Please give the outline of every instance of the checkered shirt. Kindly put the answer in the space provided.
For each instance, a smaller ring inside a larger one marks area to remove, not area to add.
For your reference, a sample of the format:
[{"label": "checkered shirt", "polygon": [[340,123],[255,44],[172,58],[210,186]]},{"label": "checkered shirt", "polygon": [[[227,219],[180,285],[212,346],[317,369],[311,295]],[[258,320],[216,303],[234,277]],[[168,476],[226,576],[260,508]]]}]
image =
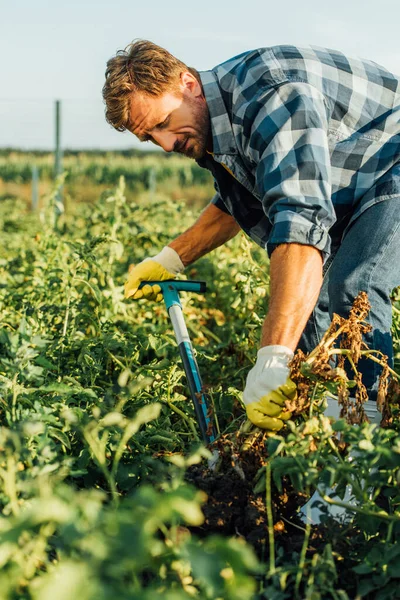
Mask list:
[{"label": "checkered shirt", "polygon": [[212,201],[220,209],[233,215],[240,226],[254,241],[271,253],[276,246],[283,243],[297,243],[311,245],[319,249],[326,258],[329,254],[332,233],[338,226],[342,233],[360,214],[373,204],[400,194],[400,78],[373,62],[356,58],[350,58],[337,51],[316,47],[275,46],[246,52],[200,74],[205,96],[210,114],[214,156],[207,155],[197,162],[212,172],[217,193]]}]

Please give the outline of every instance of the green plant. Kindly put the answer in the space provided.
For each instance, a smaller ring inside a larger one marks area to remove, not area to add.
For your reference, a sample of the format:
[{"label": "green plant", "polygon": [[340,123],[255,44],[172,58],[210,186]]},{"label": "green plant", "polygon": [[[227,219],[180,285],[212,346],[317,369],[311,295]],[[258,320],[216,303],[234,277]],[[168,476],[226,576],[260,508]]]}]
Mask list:
[{"label": "green plant", "polygon": [[[129,159],[108,166],[111,158],[71,157],[68,177],[74,179],[74,161],[81,161],[81,168],[118,183],[116,189],[102,194],[96,205],[69,202],[64,216],[54,220],[54,189],[42,204],[41,215],[28,214],[25,204],[3,199],[0,208],[3,246],[0,257],[0,583],[2,598],[13,600],[88,599],[202,598],[211,600],[290,599],[395,598],[398,577],[400,437],[398,394],[393,388],[386,430],[365,423],[357,427],[340,420],[333,424],[322,414],[327,391],[346,401],[346,390],[357,381],[357,366],[349,348],[338,349],[333,344],[343,323],[336,323],[321,345],[308,359],[300,357],[295,367],[304,392],[298,414],[285,431],[267,438],[256,431],[247,436],[244,453],[239,429],[247,430],[241,397],[245,376],[256,354],[260,326],[268,304],[268,262],[262,250],[252,247],[243,234],[188,269],[188,277],[207,280],[210,290],[203,296],[183,298],[186,321],[197,351],[197,358],[218,419],[220,463],[212,474],[207,469],[208,452],[201,445],[174,337],[164,306],[124,301],[123,286],[129,264],[156,253],[195,218],[184,204],[172,203],[167,193],[171,175],[160,176],[151,201],[139,200],[120,176]],[[319,527],[301,524],[297,516],[299,506],[318,487],[324,496],[326,486],[334,486],[339,498],[325,498],[339,505],[349,489],[355,501],[345,503],[354,519],[340,526],[328,519]],[[355,367],[353,380],[339,365],[331,369],[328,358],[338,355],[351,358]],[[153,156],[146,158],[146,168],[185,170],[187,163],[160,162]],[[400,352],[396,295],[394,336],[397,360]],[[185,185],[192,185],[198,175],[186,172]],[[141,165],[134,177],[144,177]]]}]

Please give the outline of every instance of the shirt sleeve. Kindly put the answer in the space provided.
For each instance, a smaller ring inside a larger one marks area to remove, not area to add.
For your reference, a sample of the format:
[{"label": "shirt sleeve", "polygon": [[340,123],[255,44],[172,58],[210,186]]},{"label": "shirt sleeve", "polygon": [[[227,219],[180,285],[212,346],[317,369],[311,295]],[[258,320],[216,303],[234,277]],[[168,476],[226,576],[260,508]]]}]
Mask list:
[{"label": "shirt sleeve", "polygon": [[299,243],[313,246],[321,251],[326,259],[330,251],[330,242],[329,229],[335,221],[335,214],[331,198],[331,168],[327,134],[328,122],[324,96],[314,87],[307,83],[287,83],[263,93],[250,103],[244,118],[244,137],[247,141],[244,153],[251,162],[256,174],[256,187],[262,199],[263,209],[271,223],[272,229],[266,246],[270,255],[276,246],[283,243]]},{"label": "shirt sleeve", "polygon": [[223,212],[227,214],[231,214],[230,212],[223,201],[218,191],[217,192],[212,199],[210,203],[213,204],[219,209]]}]

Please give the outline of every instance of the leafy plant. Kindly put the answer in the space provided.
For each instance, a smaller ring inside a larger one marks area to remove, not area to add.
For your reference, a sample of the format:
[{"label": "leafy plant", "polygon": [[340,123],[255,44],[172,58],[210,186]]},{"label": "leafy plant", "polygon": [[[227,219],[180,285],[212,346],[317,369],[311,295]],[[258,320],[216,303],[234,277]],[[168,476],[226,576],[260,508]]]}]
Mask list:
[{"label": "leafy plant", "polygon": [[[116,189],[102,194],[97,204],[69,202],[66,212],[55,220],[56,189],[48,194],[38,215],[29,214],[24,203],[1,201],[0,218],[4,245],[0,257],[0,582],[2,598],[32,600],[108,599],[201,598],[213,600],[310,598],[396,598],[400,508],[399,504],[400,440],[398,389],[395,384],[397,365],[392,377],[392,391],[387,395],[385,369],[381,391],[385,399],[387,428],[330,421],[323,414],[326,393],[337,395],[348,413],[347,389],[358,390],[360,417],[363,393],[353,352],[367,352],[359,335],[356,344],[340,348],[335,344],[346,324],[336,321],[321,344],[309,357],[299,357],[293,366],[301,394],[295,418],[283,433],[269,437],[249,429],[241,402],[244,379],[256,353],[260,326],[268,304],[268,263],[261,249],[254,249],[242,234],[189,269],[188,277],[207,280],[209,288],[206,295],[183,298],[185,318],[197,351],[197,359],[218,421],[220,462],[214,473],[208,470],[209,451],[202,448],[171,325],[163,305],[124,302],[123,285],[129,265],[155,253],[194,219],[186,205],[170,203],[169,177],[184,177],[188,189],[198,176],[183,163],[161,162],[151,156],[139,167],[134,163],[126,185],[120,175],[130,168],[127,159],[109,166],[107,160],[71,157],[68,178],[78,177],[75,167],[87,176],[118,182]],[[316,488],[329,504],[344,505],[353,518],[340,526],[327,516],[322,526],[304,525],[298,518],[298,508]],[[149,202],[132,195],[132,182],[145,186],[152,167],[158,168],[157,189]],[[350,358],[355,368],[352,377],[342,364],[330,365],[332,356]],[[395,349],[399,356],[398,312],[395,298]],[[363,313],[354,314],[360,328],[365,327]],[[10,178],[20,177],[12,163]],[[383,358],[370,352],[372,360]],[[331,486],[336,496],[325,491]]]}]

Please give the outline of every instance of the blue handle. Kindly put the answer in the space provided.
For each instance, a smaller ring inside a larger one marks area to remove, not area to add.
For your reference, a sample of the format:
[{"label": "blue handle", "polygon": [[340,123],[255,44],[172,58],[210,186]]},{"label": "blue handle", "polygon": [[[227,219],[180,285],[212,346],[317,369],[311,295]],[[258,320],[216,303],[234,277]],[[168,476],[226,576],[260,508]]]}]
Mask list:
[{"label": "blue handle", "polygon": [[145,281],[141,283],[138,289],[140,289],[145,285],[159,285],[164,293],[164,289],[174,289],[179,292],[180,291],[194,292],[198,293],[202,293],[206,292],[206,282],[202,281],[179,280],[172,279],[168,280],[156,281],[158,280]]},{"label": "blue handle", "polygon": [[201,293],[206,291],[206,283],[201,281],[175,280],[165,280],[161,281],[145,281],[140,284],[139,289],[146,285],[159,285],[162,293],[165,304],[173,325],[177,341],[188,383],[190,392],[194,407],[197,420],[204,442],[207,444],[215,440],[216,432],[209,410],[209,402],[206,393],[204,392],[199,370],[187,329],[184,322],[181,303],[180,304],[179,292],[184,291]]},{"label": "blue handle", "polygon": [[179,291],[202,293],[206,292],[206,282],[202,281],[178,280],[172,279],[160,281],[155,280],[142,282],[138,289],[140,289],[146,285],[159,285],[162,293],[167,310],[174,305],[181,306],[179,298]]}]

